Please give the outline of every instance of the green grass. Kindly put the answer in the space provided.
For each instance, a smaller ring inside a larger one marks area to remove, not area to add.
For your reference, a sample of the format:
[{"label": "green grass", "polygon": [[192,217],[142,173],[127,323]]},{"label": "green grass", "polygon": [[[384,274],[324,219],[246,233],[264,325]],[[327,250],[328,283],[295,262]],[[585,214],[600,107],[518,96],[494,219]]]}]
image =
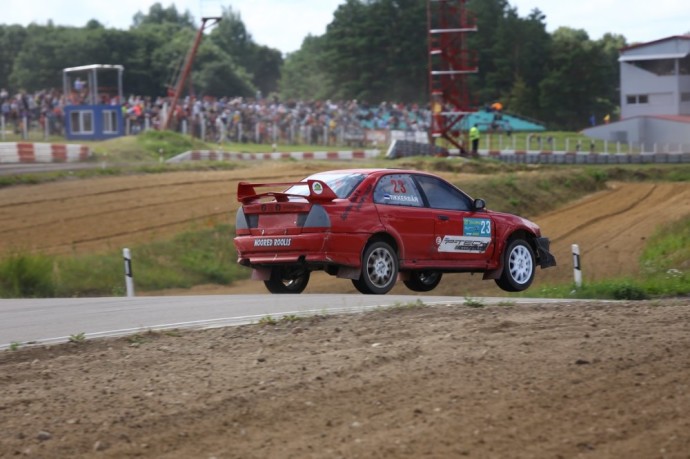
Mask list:
[{"label": "green grass", "polygon": [[[179,234],[174,238],[131,247],[135,291],[153,291],[171,288],[187,288],[202,284],[216,284],[227,285],[236,280],[248,277],[250,271],[236,264],[236,253],[232,241],[234,230],[230,225],[218,225],[211,228],[200,229]],[[27,254],[14,254],[0,261],[0,297],[8,298],[23,297],[51,297],[124,296],[124,267],[120,250],[106,253],[78,256],[54,256]]]},{"label": "green grass", "polygon": [[48,297],[55,295],[55,284],[53,280],[53,259],[45,255],[24,253],[12,253],[0,261],[0,296],[5,297]]},{"label": "green grass", "polygon": [[690,295],[690,214],[680,220],[660,228],[648,241],[640,259],[641,274],[634,278],[610,279],[586,283],[579,289],[572,284],[548,286],[529,291],[528,296],[535,296],[562,298],[594,298],[624,300],[638,300],[651,298],[685,296]]},{"label": "green grass", "polygon": [[659,229],[648,241],[641,257],[641,265],[646,272],[653,275],[655,274],[666,273],[671,270],[686,271],[690,270],[690,215],[689,215],[671,224]]},{"label": "green grass", "polygon": [[477,298],[477,299],[469,297],[465,297],[463,304],[466,306],[473,308],[482,308],[486,305],[485,304],[481,299]]}]

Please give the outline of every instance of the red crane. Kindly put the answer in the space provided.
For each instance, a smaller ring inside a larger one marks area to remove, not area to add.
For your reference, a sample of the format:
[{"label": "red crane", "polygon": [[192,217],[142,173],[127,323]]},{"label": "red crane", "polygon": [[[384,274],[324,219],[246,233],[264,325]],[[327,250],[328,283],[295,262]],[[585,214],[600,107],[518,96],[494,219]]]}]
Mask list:
[{"label": "red crane", "polygon": [[175,85],[174,92],[172,96],[172,100],[161,129],[168,129],[176,108],[177,103],[182,94],[184,86],[191,71],[192,66],[205,29],[218,23],[221,19],[221,17],[203,17],[192,46],[186,56],[182,69]]}]

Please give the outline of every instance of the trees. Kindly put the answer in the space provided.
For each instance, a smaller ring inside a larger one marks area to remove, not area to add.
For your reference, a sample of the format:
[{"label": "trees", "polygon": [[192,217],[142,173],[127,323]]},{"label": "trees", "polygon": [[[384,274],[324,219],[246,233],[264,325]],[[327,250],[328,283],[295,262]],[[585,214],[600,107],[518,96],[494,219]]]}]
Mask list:
[{"label": "trees", "polygon": [[[374,1],[348,0],[337,8],[324,36],[307,38],[299,51],[288,55],[285,67],[285,78],[280,87],[290,95],[310,100],[322,92],[332,99],[355,99],[373,102],[388,101],[422,102],[426,100],[426,4],[424,0],[380,0]],[[304,84],[318,79],[317,85]]]},{"label": "trees", "polygon": [[[426,0],[347,0],[338,6],[323,36],[306,36],[299,50],[283,57],[279,51],[256,43],[239,14],[230,7],[223,9],[222,20],[206,33],[199,49],[192,74],[195,95],[234,96],[253,96],[258,89],[265,96],[277,92],[284,98],[345,100],[354,99],[375,104],[385,101],[428,103],[428,73]],[[618,50],[626,44],[625,37],[609,34],[593,42],[583,30],[561,28],[550,34],[546,30],[546,16],[537,8],[522,18],[508,0],[468,0],[467,5],[477,18],[478,31],[468,35],[470,48],[477,51],[480,72],[470,78],[470,89],[479,106],[499,101],[510,111],[549,121],[552,128],[581,129],[593,114],[599,119],[608,113],[613,113],[619,102]],[[156,2],[146,13],[137,12],[129,30],[108,29],[94,19],[81,28],[48,25],[0,26],[0,88],[36,90],[61,86],[62,68],[98,63],[125,65],[124,84],[126,93],[155,96],[165,94],[191,45],[198,27],[189,12],[179,12],[173,4],[167,8]]]},{"label": "trees", "polygon": [[27,29],[18,25],[12,25],[8,26],[0,25],[0,89],[9,88],[10,84],[10,76],[15,61],[18,54],[22,48],[27,35]]},{"label": "trees", "polygon": [[149,24],[173,24],[181,28],[190,27],[194,28],[194,21],[188,10],[181,14],[177,10],[176,6],[172,3],[169,7],[165,8],[159,3],[154,3],[149,9],[148,14],[145,14],[140,11],[133,16],[133,22],[132,27],[137,28]]},{"label": "trees", "polygon": [[331,97],[328,76],[323,67],[321,61],[323,55],[324,37],[317,37],[309,35],[305,38],[300,49],[293,53],[289,54],[282,68],[279,91],[282,97],[286,99],[299,99],[303,100],[318,99],[326,99]]},{"label": "trees", "polygon": [[253,87],[261,91],[265,95],[277,91],[283,62],[280,51],[256,44],[241,19],[241,15],[233,11],[231,7],[223,8],[222,20],[211,32],[209,37],[211,41],[229,57],[233,64],[227,61],[226,65],[238,69],[239,73],[233,75],[231,79],[249,79],[242,84],[247,87]]},{"label": "trees", "polygon": [[618,73],[617,50],[625,44],[623,37],[607,36],[598,41],[591,41],[584,30],[562,27],[553,32],[553,44],[547,70],[539,85],[540,97],[540,106],[544,116],[557,120],[559,126],[568,129],[580,129],[588,124],[589,119],[593,115],[610,113],[617,104]]}]

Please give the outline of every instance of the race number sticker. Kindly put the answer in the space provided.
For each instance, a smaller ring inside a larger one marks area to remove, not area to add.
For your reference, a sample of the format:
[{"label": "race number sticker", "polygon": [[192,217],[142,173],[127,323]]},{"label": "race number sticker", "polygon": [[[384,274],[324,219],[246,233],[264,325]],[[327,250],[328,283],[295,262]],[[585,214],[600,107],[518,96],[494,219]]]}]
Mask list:
[{"label": "race number sticker", "polygon": [[463,236],[482,237],[491,237],[491,220],[483,218],[463,218]]}]

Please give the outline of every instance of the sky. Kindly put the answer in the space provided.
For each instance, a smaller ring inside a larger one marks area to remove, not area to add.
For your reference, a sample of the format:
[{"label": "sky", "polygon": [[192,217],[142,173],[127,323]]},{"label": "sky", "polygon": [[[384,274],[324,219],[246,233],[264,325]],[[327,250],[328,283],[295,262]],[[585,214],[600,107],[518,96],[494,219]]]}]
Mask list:
[{"label": "sky", "polygon": [[[20,24],[25,26],[31,23],[46,24],[49,19],[56,25],[62,25],[82,27],[91,19],[96,19],[107,27],[126,29],[132,24],[132,17],[139,11],[147,13],[150,6],[158,2],[166,7],[174,3],[179,12],[189,11],[197,21],[203,16],[220,16],[222,6],[231,6],[235,12],[239,12],[244,23],[256,43],[281,50],[284,54],[298,50],[307,34],[320,35],[325,33],[327,25],[332,21],[333,13],[344,0],[107,0],[0,0],[0,24]],[[623,35],[630,44],[649,41],[690,32],[690,8],[688,0],[509,0],[510,5],[517,8],[520,17],[525,17],[536,7],[546,14],[547,31],[552,32],[560,26],[586,30],[591,40],[596,40],[608,32]]]}]

